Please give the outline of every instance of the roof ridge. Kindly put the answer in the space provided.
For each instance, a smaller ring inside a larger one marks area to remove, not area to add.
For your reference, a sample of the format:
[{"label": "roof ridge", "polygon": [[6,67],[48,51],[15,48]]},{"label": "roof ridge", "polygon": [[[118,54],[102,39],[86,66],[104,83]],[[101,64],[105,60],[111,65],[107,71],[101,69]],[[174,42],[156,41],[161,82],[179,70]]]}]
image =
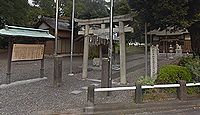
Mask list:
[{"label": "roof ridge", "polygon": [[[55,20],[55,18],[51,17],[42,17],[42,19],[46,19],[49,20],[47,19]],[[58,19],[58,21],[63,22],[69,22],[69,20],[65,19],[67,20],[62,19]]]},{"label": "roof ridge", "polygon": [[40,29],[30,28],[25,27],[11,26],[5,25],[5,28],[9,28],[8,29],[10,28],[13,29],[11,28],[16,29],[27,30],[36,31],[49,32],[49,30]]}]

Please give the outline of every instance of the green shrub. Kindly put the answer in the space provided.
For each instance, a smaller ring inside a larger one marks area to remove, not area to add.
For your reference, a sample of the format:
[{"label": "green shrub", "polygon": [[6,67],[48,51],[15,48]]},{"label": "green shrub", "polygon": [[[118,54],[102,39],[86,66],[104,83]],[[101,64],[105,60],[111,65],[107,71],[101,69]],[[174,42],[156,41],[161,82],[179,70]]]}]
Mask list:
[{"label": "green shrub", "polygon": [[155,78],[152,78],[148,76],[147,77],[143,76],[142,76],[138,78],[137,82],[142,85],[154,85]]},{"label": "green shrub", "polygon": [[187,68],[175,65],[166,65],[162,67],[161,68],[159,72],[158,76],[156,80],[156,83],[162,84],[177,83],[178,80],[185,80],[187,82],[192,82],[192,76],[188,69]]},{"label": "green shrub", "polygon": [[196,57],[196,58],[189,57],[185,57],[180,60],[179,65],[180,65],[187,68],[192,74],[193,76],[193,80],[198,81],[200,81],[200,59]]},{"label": "green shrub", "polygon": [[192,57],[182,57],[179,62],[179,65],[185,67],[185,65],[189,63],[191,60],[192,62]]}]

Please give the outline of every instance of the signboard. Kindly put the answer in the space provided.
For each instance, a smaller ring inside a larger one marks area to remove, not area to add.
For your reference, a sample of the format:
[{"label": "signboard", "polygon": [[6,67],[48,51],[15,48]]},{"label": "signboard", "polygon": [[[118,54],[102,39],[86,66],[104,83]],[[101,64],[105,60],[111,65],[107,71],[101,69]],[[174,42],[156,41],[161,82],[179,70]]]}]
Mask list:
[{"label": "signboard", "polygon": [[23,61],[34,60],[38,60],[43,59],[44,51],[44,44],[13,44],[12,59],[12,61]]}]

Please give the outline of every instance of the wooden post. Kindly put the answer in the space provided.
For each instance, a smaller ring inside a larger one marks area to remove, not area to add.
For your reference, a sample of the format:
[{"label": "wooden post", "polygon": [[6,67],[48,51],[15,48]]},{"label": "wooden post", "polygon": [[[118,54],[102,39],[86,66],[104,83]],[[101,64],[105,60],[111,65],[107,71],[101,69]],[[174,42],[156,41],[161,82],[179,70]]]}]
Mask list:
[{"label": "wooden post", "polygon": [[102,67],[102,57],[103,59],[102,52],[102,45],[99,45],[99,66]]},{"label": "wooden post", "polygon": [[44,76],[44,56],[43,59],[42,58],[41,62],[40,75],[41,78],[45,77]]},{"label": "wooden post", "polygon": [[44,46],[43,57],[41,61],[40,76],[42,79],[44,76],[44,56],[45,52],[46,42],[44,40]]},{"label": "wooden post", "polygon": [[136,87],[135,96],[135,103],[141,103],[142,101],[142,88],[141,84],[136,83]]},{"label": "wooden post", "polygon": [[11,82],[10,77],[11,79],[11,69],[12,57],[13,43],[13,41],[9,39],[12,39],[10,38],[9,37],[8,50],[8,55],[7,68],[7,74],[6,83],[10,83]]},{"label": "wooden post", "polygon": [[148,50],[147,43],[148,45],[147,40],[147,23],[145,23],[145,77],[149,76],[148,75]]},{"label": "wooden post", "polygon": [[87,73],[88,63],[88,59],[89,45],[89,35],[88,37],[89,33],[89,25],[86,25],[85,28],[85,32],[84,43],[84,47],[83,62],[83,66],[82,73],[83,71],[82,76],[82,78],[85,79],[87,78]]},{"label": "wooden post", "polygon": [[181,85],[180,86],[177,90],[177,96],[179,100],[186,100],[187,98],[187,92],[186,81],[182,80],[180,80],[177,82]]},{"label": "wooden post", "polygon": [[126,48],[125,42],[125,38],[124,27],[124,23],[123,22],[119,22],[119,31],[120,45],[120,81],[122,84],[126,84],[127,83],[126,78],[126,53],[125,46]]}]

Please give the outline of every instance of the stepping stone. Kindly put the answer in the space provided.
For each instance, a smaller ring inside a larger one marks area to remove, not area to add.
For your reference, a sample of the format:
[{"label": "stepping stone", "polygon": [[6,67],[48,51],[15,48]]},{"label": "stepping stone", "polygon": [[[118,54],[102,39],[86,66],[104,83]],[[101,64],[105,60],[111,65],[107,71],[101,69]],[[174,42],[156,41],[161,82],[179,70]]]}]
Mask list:
[{"label": "stepping stone", "polygon": [[87,90],[88,88],[86,85],[85,87],[81,87],[81,89]]},{"label": "stepping stone", "polygon": [[98,84],[93,83],[90,85],[99,86],[99,84]]},{"label": "stepping stone", "polygon": [[75,94],[76,95],[81,93],[83,91],[77,90],[72,91],[70,94]]}]

